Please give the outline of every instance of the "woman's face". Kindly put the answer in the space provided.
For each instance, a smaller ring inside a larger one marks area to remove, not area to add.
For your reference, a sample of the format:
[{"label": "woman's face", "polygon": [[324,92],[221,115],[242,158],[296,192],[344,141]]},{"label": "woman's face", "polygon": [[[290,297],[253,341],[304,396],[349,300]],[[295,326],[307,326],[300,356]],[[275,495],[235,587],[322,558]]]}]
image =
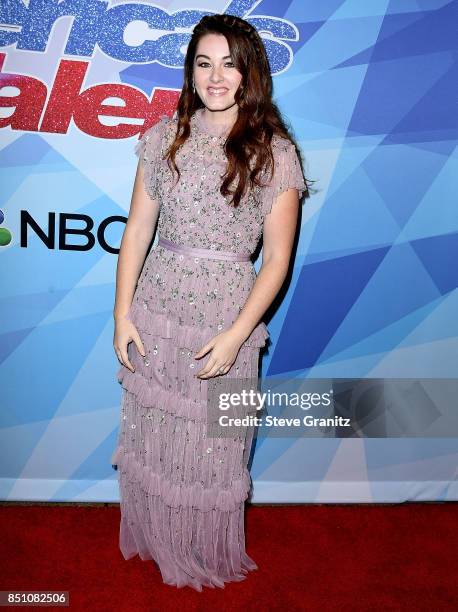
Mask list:
[{"label": "woman's face", "polygon": [[223,111],[235,106],[234,96],[242,79],[242,75],[235,67],[231,60],[227,39],[221,34],[207,34],[199,40],[194,61],[194,80],[196,91],[205,106],[211,111]]}]

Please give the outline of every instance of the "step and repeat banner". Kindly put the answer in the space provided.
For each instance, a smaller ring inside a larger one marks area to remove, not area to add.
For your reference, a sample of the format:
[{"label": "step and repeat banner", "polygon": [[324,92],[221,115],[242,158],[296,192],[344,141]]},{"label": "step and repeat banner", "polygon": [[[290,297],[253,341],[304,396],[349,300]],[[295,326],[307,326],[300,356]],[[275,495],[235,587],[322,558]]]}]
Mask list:
[{"label": "step and repeat banner", "polygon": [[204,14],[216,12],[238,15],[253,24],[263,37],[272,68],[275,98],[301,147],[306,177],[315,181],[313,197],[303,200],[300,232],[292,270],[279,307],[267,322],[272,340],[262,359],[262,386],[266,390],[321,387],[322,397],[340,398],[330,409],[307,400],[286,415],[317,417],[316,421],[258,436],[252,460],[253,502],[387,502],[458,499],[458,426],[455,418],[458,359],[458,262],[456,63],[457,4],[447,0],[324,0],[275,0],[193,1],[3,0],[0,4],[0,179],[1,335],[0,498],[4,500],[118,501],[117,475],[109,464],[118,433],[121,388],[115,377],[119,365],[112,347],[115,269],[120,240],[128,212],[137,161],[133,150],[141,132],[164,114],[173,115],[182,84],[184,51],[193,28]]}]

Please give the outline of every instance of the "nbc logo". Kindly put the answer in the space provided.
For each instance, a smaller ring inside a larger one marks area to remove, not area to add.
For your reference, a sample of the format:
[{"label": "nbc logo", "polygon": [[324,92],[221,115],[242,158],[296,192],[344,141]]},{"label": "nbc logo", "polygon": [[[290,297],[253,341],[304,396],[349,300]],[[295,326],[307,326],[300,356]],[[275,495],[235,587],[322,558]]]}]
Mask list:
[{"label": "nbc logo", "polygon": [[[0,227],[0,247],[2,246],[6,246],[11,242],[12,236],[10,231],[6,228]],[[4,218],[4,214],[2,210],[0,210],[0,225],[3,224]]]}]

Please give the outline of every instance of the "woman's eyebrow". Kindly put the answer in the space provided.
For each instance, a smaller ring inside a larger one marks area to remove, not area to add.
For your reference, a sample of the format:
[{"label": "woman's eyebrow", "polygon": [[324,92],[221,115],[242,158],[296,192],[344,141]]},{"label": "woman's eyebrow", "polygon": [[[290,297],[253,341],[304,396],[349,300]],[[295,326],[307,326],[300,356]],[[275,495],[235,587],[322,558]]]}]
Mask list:
[{"label": "woman's eyebrow", "polygon": [[[210,57],[206,55],[202,54],[198,54],[200,55],[197,55],[195,59],[199,58],[200,57],[204,57],[208,59],[210,59]],[[227,56],[222,57],[222,59],[226,59],[232,57],[229,55],[225,55]]]}]

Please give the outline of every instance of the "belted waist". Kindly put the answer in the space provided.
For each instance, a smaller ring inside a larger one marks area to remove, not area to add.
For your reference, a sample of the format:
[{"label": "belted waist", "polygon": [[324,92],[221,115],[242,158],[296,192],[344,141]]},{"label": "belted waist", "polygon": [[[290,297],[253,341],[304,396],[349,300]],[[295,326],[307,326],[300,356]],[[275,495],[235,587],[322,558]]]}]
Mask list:
[{"label": "belted waist", "polygon": [[157,245],[184,255],[213,259],[232,261],[250,261],[251,254],[235,253],[228,251],[218,251],[211,249],[198,248],[174,243],[164,238],[160,237]]}]

